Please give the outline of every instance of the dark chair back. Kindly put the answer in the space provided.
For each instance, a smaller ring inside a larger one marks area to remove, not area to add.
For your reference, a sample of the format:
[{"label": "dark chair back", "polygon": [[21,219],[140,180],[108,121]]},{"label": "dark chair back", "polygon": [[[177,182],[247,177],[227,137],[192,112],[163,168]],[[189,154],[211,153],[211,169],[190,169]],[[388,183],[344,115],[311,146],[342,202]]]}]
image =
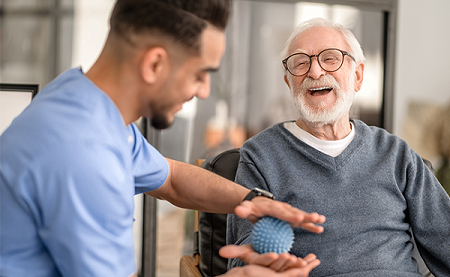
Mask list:
[{"label": "dark chair back", "polygon": [[[226,245],[226,236],[227,214],[219,214],[200,212],[199,215],[199,231],[198,235],[199,239],[199,252],[201,257],[199,266],[201,274],[205,277],[210,277],[224,274],[227,270],[227,260],[219,256],[218,252],[220,248]],[[232,149],[220,153],[216,155],[209,157],[203,162],[202,167],[230,180],[234,181],[235,176],[240,156],[239,149]]]}]

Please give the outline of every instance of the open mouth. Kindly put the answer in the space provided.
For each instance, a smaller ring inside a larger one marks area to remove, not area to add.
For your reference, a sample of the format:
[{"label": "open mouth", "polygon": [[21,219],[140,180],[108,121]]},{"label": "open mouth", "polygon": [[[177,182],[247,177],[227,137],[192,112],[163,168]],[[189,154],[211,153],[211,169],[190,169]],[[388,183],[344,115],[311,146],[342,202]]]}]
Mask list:
[{"label": "open mouth", "polygon": [[314,88],[309,90],[310,95],[315,96],[319,96],[328,94],[333,88],[331,87],[317,87],[319,88]]}]

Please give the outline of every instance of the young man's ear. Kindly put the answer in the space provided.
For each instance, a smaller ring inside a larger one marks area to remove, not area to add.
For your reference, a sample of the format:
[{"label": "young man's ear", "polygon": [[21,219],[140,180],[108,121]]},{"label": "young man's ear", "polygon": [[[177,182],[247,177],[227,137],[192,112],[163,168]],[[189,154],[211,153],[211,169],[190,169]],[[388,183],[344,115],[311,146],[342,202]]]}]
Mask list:
[{"label": "young man's ear", "polygon": [[141,66],[141,73],[144,81],[150,84],[155,83],[167,67],[169,66],[168,55],[167,51],[161,47],[152,47],[145,52],[142,59]]}]

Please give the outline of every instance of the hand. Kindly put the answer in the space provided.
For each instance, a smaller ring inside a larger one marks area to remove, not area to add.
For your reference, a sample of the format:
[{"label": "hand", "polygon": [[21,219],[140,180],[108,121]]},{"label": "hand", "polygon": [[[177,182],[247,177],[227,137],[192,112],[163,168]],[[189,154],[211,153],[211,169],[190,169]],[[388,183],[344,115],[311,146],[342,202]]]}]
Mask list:
[{"label": "hand", "polygon": [[217,277],[259,277],[263,276],[278,277],[305,277],[309,276],[309,273],[305,273],[305,270],[296,268],[292,269],[282,272],[276,272],[270,269],[261,266],[253,265],[245,265],[247,266],[233,268],[229,271],[222,275]]},{"label": "hand", "polygon": [[308,276],[310,271],[319,265],[321,263],[314,254],[310,254],[303,259],[287,253],[279,254],[273,253],[259,254],[254,251],[249,244],[240,246],[232,245],[228,245],[221,248],[219,252],[220,255],[225,258],[237,258],[248,264],[247,266],[234,268],[222,276],[269,276]]},{"label": "hand", "polygon": [[244,201],[234,209],[235,214],[250,221],[250,222],[254,223],[264,216],[271,216],[285,221],[291,224],[292,227],[300,227],[311,232],[318,233],[322,233],[324,229],[322,226],[317,226],[316,224],[324,223],[326,219],[325,216],[314,213],[307,213],[291,206],[286,203],[269,199],[265,197],[256,197],[249,201]]}]

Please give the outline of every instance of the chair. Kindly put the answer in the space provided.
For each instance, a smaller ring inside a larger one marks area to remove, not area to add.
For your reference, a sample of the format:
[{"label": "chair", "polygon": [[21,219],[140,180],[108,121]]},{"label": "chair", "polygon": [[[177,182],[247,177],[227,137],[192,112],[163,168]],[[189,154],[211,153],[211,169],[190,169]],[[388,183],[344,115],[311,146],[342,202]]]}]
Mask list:
[{"label": "chair", "polygon": [[[194,235],[194,251],[193,256],[183,256],[180,261],[180,277],[210,277],[222,274],[227,271],[227,259],[222,258],[218,253],[219,249],[226,244],[226,227],[227,215],[210,213],[195,211],[196,216],[195,225],[196,229]],[[219,175],[233,181],[235,176],[240,156],[239,149],[235,149],[227,150],[216,155],[211,156],[204,160],[198,160],[196,164]]]},{"label": "chair", "polygon": [[[194,252],[192,256],[188,255],[182,257],[180,261],[180,277],[210,277],[224,274],[227,270],[227,259],[222,258],[218,253],[219,249],[226,245],[226,235],[227,215],[210,213],[195,211]],[[202,167],[230,180],[234,181],[235,176],[240,157],[240,153],[238,148],[227,150],[216,155],[211,156],[204,160],[197,160],[197,165]],[[432,276],[416,249],[412,254],[418,263],[418,271],[425,277],[434,277]],[[435,174],[432,164],[428,160],[422,159],[429,168]]]}]

